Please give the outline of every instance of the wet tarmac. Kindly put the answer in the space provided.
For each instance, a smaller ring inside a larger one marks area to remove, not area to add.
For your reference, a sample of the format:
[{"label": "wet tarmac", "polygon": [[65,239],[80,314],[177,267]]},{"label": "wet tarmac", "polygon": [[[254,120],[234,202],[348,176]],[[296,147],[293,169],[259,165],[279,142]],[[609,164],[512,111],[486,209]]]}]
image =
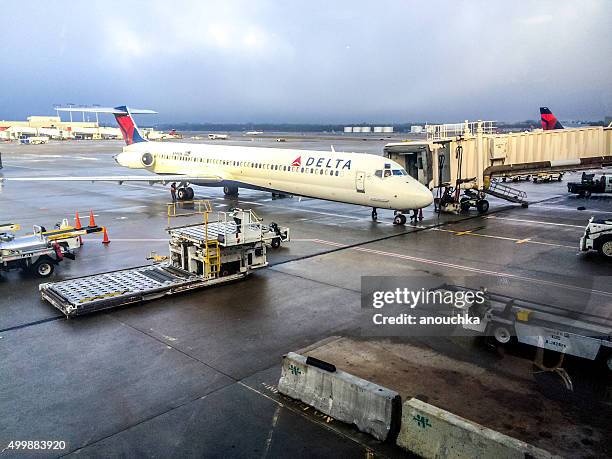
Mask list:
[{"label": "wet tarmac", "polygon": [[[612,195],[585,199],[567,195],[565,182],[580,175],[567,174],[562,182],[545,184],[522,183],[516,185],[527,191],[531,205],[527,209],[492,198],[490,214],[437,215],[429,207],[417,226],[393,226],[391,211],[379,211],[379,222],[371,222],[369,208],[298,198],[272,199],[269,193],[241,190],[237,200],[226,199],[220,188],[195,188],[197,198],[210,199],[217,211],[236,206],[253,209],[266,221],[291,227],[292,242],[269,254],[271,266],[240,282],[70,320],[39,298],[38,280],[19,272],[2,273],[0,284],[0,450],[11,440],[65,440],[67,449],[40,456],[77,455],[92,457],[151,455],[160,457],[333,455],[344,457],[364,456],[368,450],[392,456],[398,451],[377,444],[351,429],[337,428],[300,413],[265,389],[277,383],[282,355],[334,335],[359,335],[361,276],[435,274],[460,279],[473,275],[502,280],[516,296],[610,319],[612,307],[612,264],[593,253],[578,253],[578,242],[590,215],[612,215]],[[145,264],[148,252],[166,253],[166,188],[141,184],[6,182],[0,190],[0,222],[14,221],[27,228],[36,223],[49,227],[78,210],[84,220],[92,208],[98,224],[108,226],[112,243],[103,246],[99,237],[87,237],[75,260],[60,263],[52,281]],[[3,176],[69,176],[126,174],[112,159],[123,143],[86,141],[32,146],[2,144]],[[264,138],[253,140],[258,146],[329,150],[330,139],[293,140],[288,137],[286,143]],[[387,140],[341,140],[333,141],[336,150],[380,153]],[[432,339],[429,346],[445,350]]]}]

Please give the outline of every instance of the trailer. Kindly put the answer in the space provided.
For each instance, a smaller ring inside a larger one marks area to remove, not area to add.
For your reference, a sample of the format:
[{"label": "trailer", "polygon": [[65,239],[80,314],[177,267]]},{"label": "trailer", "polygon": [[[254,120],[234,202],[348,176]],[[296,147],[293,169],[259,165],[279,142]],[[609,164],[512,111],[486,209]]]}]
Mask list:
[{"label": "trailer", "polygon": [[[473,303],[459,309],[466,320],[461,326],[467,330],[471,330],[495,340],[498,344],[505,345],[514,340],[540,349],[558,352],[562,356],[569,355],[593,361],[598,360],[605,362],[609,370],[612,371],[612,318],[584,312],[580,313],[566,308],[529,301],[491,292],[485,291],[485,301],[481,304]],[[440,290],[479,292],[477,290],[455,285],[444,285]],[[479,321],[477,325],[466,319],[478,317]]]},{"label": "trailer", "polygon": [[538,173],[533,176],[533,183],[547,183],[555,181],[560,181],[563,179],[564,173],[563,171],[559,172],[542,172]]},{"label": "trailer", "polygon": [[30,272],[36,276],[42,278],[49,277],[54,272],[55,266],[66,258],[74,260],[76,256],[74,250],[81,246],[82,236],[89,234],[103,231],[103,227],[89,226],[85,228],[77,228],[68,224],[68,220],[64,219],[62,223],[57,225],[56,229],[48,231],[43,226],[35,225],[32,234],[17,237],[15,233],[21,229],[19,224],[10,223],[0,224],[0,271],[9,271],[19,269]]},{"label": "trailer", "polygon": [[219,212],[216,221],[208,221],[208,212],[203,223],[168,228],[169,240],[169,255],[149,257],[158,261],[153,264],[76,278],[59,282],[41,284],[39,288],[42,298],[58,309],[67,317],[72,317],[131,304],[144,302],[183,292],[239,280],[246,277],[256,270],[267,266],[267,246],[276,247],[289,240],[289,229],[273,223],[267,226],[251,211],[237,209],[229,212]]}]

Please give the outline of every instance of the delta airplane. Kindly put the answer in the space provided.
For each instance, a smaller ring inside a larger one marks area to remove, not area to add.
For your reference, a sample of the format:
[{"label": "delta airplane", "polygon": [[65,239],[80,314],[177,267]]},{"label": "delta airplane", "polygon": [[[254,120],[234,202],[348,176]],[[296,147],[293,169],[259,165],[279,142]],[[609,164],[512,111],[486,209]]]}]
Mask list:
[{"label": "delta airplane", "polygon": [[25,177],[0,179],[14,181],[83,181],[142,182],[167,184],[175,182],[180,184],[176,193],[179,200],[192,200],[195,194],[190,185],[223,187],[225,195],[236,196],[240,187],[261,190],[372,207],[372,220],[377,221],[377,208],[395,210],[394,225],[405,224],[406,220],[404,213],[429,206],[434,201],[431,191],[409,175],[399,164],[384,157],[362,153],[352,153],[320,151],[213,145],[208,144],[148,142],[141,134],[131,115],[157,113],[150,110],[131,109],[125,106],[113,108],[58,108],[59,111],[83,111],[114,114],[127,146],[113,158],[119,165],[132,169],[144,169],[156,175],[146,176],[38,177]]}]

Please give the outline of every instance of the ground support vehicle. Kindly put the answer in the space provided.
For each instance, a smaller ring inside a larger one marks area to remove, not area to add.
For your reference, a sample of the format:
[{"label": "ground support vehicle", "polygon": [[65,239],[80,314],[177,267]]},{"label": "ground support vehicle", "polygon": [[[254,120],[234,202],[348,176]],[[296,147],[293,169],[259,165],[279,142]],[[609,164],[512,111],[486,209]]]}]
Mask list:
[{"label": "ground support vehicle", "polygon": [[612,218],[599,218],[599,219],[592,217],[589,221],[584,234],[580,241],[579,249],[584,252],[591,250],[596,250],[603,256],[612,259]]},{"label": "ground support vehicle", "polygon": [[[466,320],[462,327],[467,330],[472,330],[489,337],[499,344],[507,344],[514,340],[543,350],[554,351],[560,354],[559,364],[551,368],[541,368],[553,370],[560,368],[565,354],[589,360],[599,360],[605,362],[608,369],[612,372],[612,317],[580,312],[557,306],[539,303],[485,291],[485,300],[482,304],[474,303],[458,310],[467,317],[478,317],[481,321],[476,325]],[[452,285],[444,285],[441,290],[478,292],[478,290]]]},{"label": "ground support vehicle", "polygon": [[74,250],[79,248],[82,243],[82,236],[92,233],[101,232],[105,229],[97,226],[90,226],[78,229],[68,224],[68,219],[64,220],[55,230],[47,231],[43,226],[34,226],[32,235],[18,236],[14,233],[20,229],[20,225],[10,223],[0,224],[0,271],[8,271],[18,269],[26,270],[39,277],[48,277],[54,272],[55,266],[65,258],[75,260]]},{"label": "ground support vehicle", "polygon": [[595,174],[582,173],[581,182],[567,182],[568,192],[579,195],[581,197],[589,197],[594,193],[612,193],[612,175],[603,175],[598,178],[595,178]]},{"label": "ground support vehicle", "polygon": [[148,257],[159,261],[154,264],[76,278],[59,282],[41,284],[39,288],[42,297],[67,316],[71,317],[130,304],[143,302],[182,292],[229,282],[244,278],[256,270],[267,266],[267,246],[278,247],[280,243],[289,240],[289,230],[273,223],[266,227],[252,211],[235,210],[228,212],[219,212],[217,220],[209,223],[207,212],[204,223],[168,228],[169,240],[169,255],[160,257],[156,255]]}]

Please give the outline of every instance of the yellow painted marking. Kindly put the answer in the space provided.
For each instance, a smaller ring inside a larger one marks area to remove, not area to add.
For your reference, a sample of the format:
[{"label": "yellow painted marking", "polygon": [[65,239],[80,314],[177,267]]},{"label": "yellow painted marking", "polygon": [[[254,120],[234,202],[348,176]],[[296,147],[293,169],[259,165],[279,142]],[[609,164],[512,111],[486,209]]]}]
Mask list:
[{"label": "yellow painted marking", "polygon": [[454,231],[455,235],[460,236],[465,235],[472,234],[472,230],[467,230],[465,231],[461,231],[455,232]]},{"label": "yellow painted marking", "polygon": [[502,240],[509,241],[517,243],[525,243],[543,245],[554,247],[566,248],[574,250],[576,249],[576,247],[567,245],[551,243],[536,241],[534,241],[529,238],[525,239],[521,239],[499,236],[486,234],[476,233],[469,231],[455,232],[455,231],[438,228],[432,228],[431,231],[440,231],[453,233],[457,235],[459,234],[464,235],[474,236]]}]

